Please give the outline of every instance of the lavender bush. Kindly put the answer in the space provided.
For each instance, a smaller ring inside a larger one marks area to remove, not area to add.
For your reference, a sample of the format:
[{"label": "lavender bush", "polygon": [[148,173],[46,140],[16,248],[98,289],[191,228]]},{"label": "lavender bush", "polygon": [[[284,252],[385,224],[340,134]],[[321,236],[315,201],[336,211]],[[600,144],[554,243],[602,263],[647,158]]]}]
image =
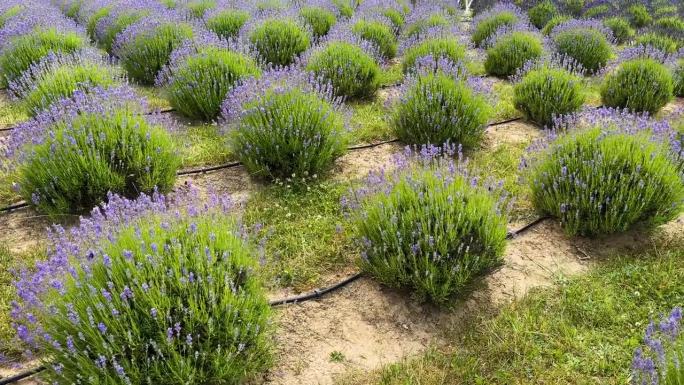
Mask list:
[{"label": "lavender bush", "polygon": [[174,49],[179,47],[186,41],[192,38],[195,33],[192,25],[164,17],[146,18],[132,25],[118,35],[113,49],[130,78],[142,84],[154,84],[158,72],[167,64]]},{"label": "lavender bush", "polygon": [[464,45],[460,43],[458,39],[451,37],[436,36],[425,39],[407,47],[403,51],[402,69],[404,73],[409,73],[414,71],[417,63],[423,58],[430,57],[437,61],[441,59],[449,60],[454,63],[458,63],[464,60],[466,55],[466,50]]},{"label": "lavender bush", "polygon": [[225,39],[235,38],[239,35],[241,30],[251,17],[249,11],[238,9],[218,9],[214,12],[209,12],[205,17],[205,24],[207,28],[215,33],[219,36]]},{"label": "lavender bush", "polygon": [[611,30],[613,36],[617,44],[624,44],[630,42],[634,37],[636,33],[634,29],[630,25],[628,21],[624,18],[620,17],[612,17],[603,20],[603,25]]},{"label": "lavender bush", "polygon": [[575,112],[581,108],[585,100],[584,86],[581,78],[574,73],[560,66],[549,64],[543,64],[526,72],[514,86],[514,106],[524,114],[527,119],[543,127],[552,124],[555,117]]},{"label": "lavender bush", "polygon": [[103,16],[96,22],[95,31],[96,39],[100,46],[108,52],[112,53],[116,41],[121,33],[130,26],[133,25],[159,11],[156,7],[151,7],[149,3],[142,4],[133,0],[129,0],[116,4],[117,6],[112,8],[110,12]]},{"label": "lavender bush", "polygon": [[72,96],[75,91],[88,92],[94,88],[107,88],[125,83],[125,78],[122,71],[108,63],[99,53],[91,50],[81,50],[69,55],[51,53],[39,62],[33,65],[18,78],[10,83],[9,90],[14,97],[21,99],[25,108],[31,117],[48,108],[54,103]]},{"label": "lavender bush", "polygon": [[658,323],[652,322],[647,327],[644,338],[644,346],[635,349],[632,367],[632,385],[684,385],[684,368],[681,364],[684,360],[684,341],[681,334],[682,326],[682,311],[681,307],[676,307]]},{"label": "lavender bush", "polygon": [[34,269],[23,272],[15,284],[20,299],[13,309],[17,334],[45,358],[46,371],[42,374],[50,384],[72,384],[84,381],[112,384],[240,384],[266,367],[270,360],[270,310],[256,268],[256,253],[243,228],[230,212],[232,206],[226,198],[212,196],[208,202],[200,202],[197,191],[188,190],[168,199],[156,193],[130,200],[110,194],[106,203],[93,210],[89,219],[81,219],[80,224],[69,230],[56,226],[51,230],[47,261],[39,262]]},{"label": "lavender bush", "polygon": [[364,185],[343,198],[342,206],[349,215],[358,235],[357,241],[362,251],[361,265],[364,270],[388,286],[411,289],[418,297],[443,305],[454,295],[459,293],[477,276],[500,263],[506,239],[507,194],[493,181],[484,181],[467,169],[459,154],[459,163],[452,159],[456,152],[456,147],[447,145],[443,149],[427,146],[413,152],[409,149],[395,160],[395,167],[391,172],[383,169],[370,173]]},{"label": "lavender bush", "polygon": [[615,71],[606,76],[601,88],[601,95],[604,106],[626,108],[633,111],[656,113],[673,98],[674,86],[672,75],[667,67],[654,59],[650,58],[637,58],[623,62]]},{"label": "lavender bush", "polygon": [[544,47],[540,38],[534,33],[522,31],[513,31],[515,32],[505,33],[500,37],[496,41],[491,47],[487,49],[487,56],[484,65],[486,72],[491,75],[504,77],[513,75],[529,61],[540,59],[544,52]]},{"label": "lavender bush", "polygon": [[299,15],[311,29],[315,38],[319,38],[327,34],[337,21],[337,17],[335,13],[329,9],[321,6],[304,6],[299,10]]},{"label": "lavender bush", "polygon": [[541,30],[541,33],[546,36],[550,35],[555,27],[564,23],[572,19],[569,16],[565,15],[557,15],[549,20],[543,27]]},{"label": "lavender bush", "polygon": [[486,12],[479,15],[473,20],[474,28],[472,35],[472,41],[476,46],[480,47],[496,33],[500,28],[511,27],[519,23],[523,24],[527,22],[527,18],[518,7],[508,3],[499,3]]},{"label": "lavender bush", "polygon": [[611,45],[612,37],[612,33],[599,22],[592,20],[571,20],[554,28],[551,36],[556,50],[559,54],[569,56],[583,66],[587,74],[595,73],[605,67],[612,55],[612,49]]},{"label": "lavender bush", "polygon": [[647,8],[644,4],[634,4],[628,8],[628,12],[632,25],[636,28],[642,28],[650,24],[653,20]]},{"label": "lavender bush", "polygon": [[665,122],[654,121],[645,116],[631,114],[623,111],[603,108],[578,115],[564,117],[546,139],[533,145],[530,159],[524,159],[523,165],[530,168],[529,180],[531,185],[533,202],[540,211],[560,219],[562,225],[568,234],[589,236],[626,231],[638,222],[656,226],[675,217],[684,207],[684,188],[681,165],[677,165],[677,159],[682,159],[681,141],[673,141],[677,133]]},{"label": "lavender bush", "polygon": [[465,78],[466,71],[460,63],[454,64],[447,60],[441,59],[435,69],[433,58],[427,57],[416,75],[411,76],[402,87],[403,94],[396,105],[392,120],[395,133],[402,142],[410,144],[426,144],[441,145],[445,143],[457,143],[469,149],[479,144],[483,136],[485,127],[491,115],[492,109],[484,97],[472,90]]},{"label": "lavender bush", "polygon": [[330,169],[334,160],[342,154],[346,148],[347,138],[344,121],[339,111],[341,101],[334,97],[331,84],[319,82],[313,75],[293,68],[280,68],[264,73],[261,78],[252,78],[235,87],[228,95],[223,107],[223,117],[229,129],[232,151],[252,174],[263,178],[299,181],[315,178]]},{"label": "lavender bush", "polygon": [[670,37],[656,33],[651,32],[651,33],[640,34],[635,40],[635,44],[639,45],[650,46],[668,54],[674,54],[678,51],[680,44],[678,41]]},{"label": "lavender bush", "polygon": [[544,27],[553,18],[558,15],[558,10],[556,6],[553,2],[549,0],[544,1],[540,2],[536,5],[528,10],[528,14],[530,22],[536,27],[540,29]]},{"label": "lavender bush", "polygon": [[325,81],[331,83],[336,96],[348,98],[364,98],[373,96],[379,87],[380,67],[373,56],[360,47],[350,42],[338,40],[334,40],[313,51],[307,60],[306,69]]},{"label": "lavender bush", "polygon": [[308,31],[292,19],[275,17],[265,19],[255,26],[249,35],[249,40],[255,48],[263,62],[279,66],[286,66],[292,64],[305,51],[309,48],[311,39]]},{"label": "lavender bush", "polygon": [[12,38],[0,51],[0,87],[7,87],[11,81],[16,79],[33,64],[36,63],[52,52],[67,53],[71,53],[84,47],[86,43],[84,38],[78,32],[64,31],[53,28],[39,29],[28,34]]},{"label": "lavender bush", "polygon": [[96,89],[87,94],[79,91],[75,92],[72,99],[65,99],[37,116],[31,121],[21,124],[13,133],[7,150],[6,167],[16,171],[19,193],[39,211],[54,215],[87,211],[103,201],[109,191],[128,196],[137,196],[140,192],[167,191],[173,186],[179,161],[169,134],[154,118],[145,116],[145,106],[135,95],[132,89],[126,88]]},{"label": "lavender bush", "polygon": [[684,59],[680,59],[677,64],[674,71],[673,75],[674,87],[674,94],[679,97],[684,97]]},{"label": "lavender bush", "polygon": [[169,65],[160,73],[158,84],[167,86],[167,92],[171,106],[182,114],[191,118],[206,120],[213,120],[219,115],[223,101],[228,93],[241,79],[260,74],[260,70],[254,61],[248,56],[230,49],[225,45],[220,43],[210,44],[206,42],[191,42],[181,47],[173,53]]},{"label": "lavender bush", "polygon": [[380,20],[374,20],[360,19],[351,28],[352,32],[361,38],[375,45],[383,58],[388,59],[394,58],[396,56],[398,44],[397,39],[393,31],[391,26],[387,23]]},{"label": "lavender bush", "polygon": [[191,17],[199,19],[203,18],[208,11],[217,7],[217,0],[193,0],[184,4],[184,8],[188,11]]}]

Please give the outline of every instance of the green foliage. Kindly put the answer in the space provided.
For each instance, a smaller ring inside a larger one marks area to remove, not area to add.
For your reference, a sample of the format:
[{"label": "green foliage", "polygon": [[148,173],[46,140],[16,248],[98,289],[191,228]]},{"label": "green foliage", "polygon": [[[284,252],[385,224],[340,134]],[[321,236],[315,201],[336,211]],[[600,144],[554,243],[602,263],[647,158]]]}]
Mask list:
[{"label": "green foliage", "polygon": [[340,15],[346,18],[351,18],[354,14],[355,8],[358,0],[332,0],[332,2],[337,8]]},{"label": "green foliage", "polygon": [[192,38],[193,34],[193,28],[188,24],[166,23],[154,28],[154,30],[144,32],[135,36],[123,46],[118,54],[123,67],[131,78],[143,84],[154,84],[157,74],[168,62],[171,54],[174,49],[178,47],[186,40]]},{"label": "green foliage", "polygon": [[300,9],[300,16],[311,29],[314,37],[320,37],[326,35],[337,21],[336,15],[327,9],[322,7],[307,6]]},{"label": "green foliage", "polygon": [[680,243],[668,248],[658,243],[651,248],[651,242],[645,242],[651,250],[646,253],[612,255],[606,263],[603,258],[585,274],[569,277],[558,274],[555,284],[549,288],[533,290],[527,295],[493,312],[488,309],[468,311],[471,316],[460,322],[461,326],[449,342],[454,348],[431,350],[419,356],[385,366],[378,372],[362,374],[338,385],[408,385],[480,384],[497,385],[526,384],[586,384],[623,385],[632,382],[630,370],[634,350],[642,341],[642,332],[651,320],[681,304],[684,292],[681,282],[684,277],[684,261],[681,257],[684,250]]},{"label": "green foliage", "polygon": [[601,31],[590,28],[574,28],[559,32],[553,38],[557,50],[560,54],[569,56],[582,65],[588,74],[596,72],[605,66],[612,55],[612,50],[611,45]]},{"label": "green foliage", "polygon": [[674,95],[680,97],[684,97],[684,60],[680,60],[675,69],[673,74],[674,88]]},{"label": "green foliage", "polygon": [[346,138],[343,120],[335,110],[332,105],[315,94],[302,91],[296,88],[284,92],[266,91],[265,95],[247,109],[239,121],[231,139],[231,147],[233,152],[251,173],[257,176],[272,179],[308,179],[328,171],[336,158],[346,150]]},{"label": "green foliage", "polygon": [[659,18],[664,17],[677,16],[678,12],[678,8],[677,5],[662,5],[658,6],[655,6],[654,11],[654,17]]},{"label": "green foliage", "polygon": [[357,252],[347,238],[348,229],[342,226],[347,222],[340,208],[340,199],[349,189],[349,182],[332,182],[316,180],[303,186],[278,184],[261,189],[251,196],[246,206],[243,218],[247,225],[262,225],[264,233],[269,234],[265,241],[265,257],[267,262],[262,267],[263,273],[274,287],[292,287],[299,292],[322,286],[321,281],[353,266],[353,259]]},{"label": "green foliage", "polygon": [[486,270],[500,264],[507,232],[506,217],[497,211],[497,197],[482,186],[471,185],[471,181],[460,175],[444,178],[444,170],[417,170],[412,172],[405,172],[387,191],[383,190],[362,200],[361,207],[352,217],[358,236],[366,246],[361,264],[363,269],[384,284],[393,287],[411,289],[417,297],[441,304],[447,303],[451,297],[462,292],[471,281]]},{"label": "green foliage", "polygon": [[553,2],[546,0],[539,3],[533,7],[528,10],[528,15],[531,23],[536,27],[540,29],[544,27],[549,21],[558,15],[558,10]]},{"label": "green foliage", "polygon": [[41,74],[39,78],[36,79],[30,92],[24,96],[23,103],[29,114],[34,116],[54,103],[64,98],[69,98],[77,91],[81,91],[86,92],[94,87],[105,88],[118,84],[122,76],[114,68],[97,63],[87,62],[78,64],[69,64],[63,65]]},{"label": "green foliage", "polygon": [[502,12],[482,20],[476,25],[472,35],[472,40],[475,45],[479,47],[501,27],[506,26],[512,26],[519,21],[518,17],[512,12]]},{"label": "green foliage", "polygon": [[485,63],[485,69],[488,74],[498,76],[511,76],[526,63],[531,60],[541,57],[544,51],[541,40],[534,34],[526,32],[513,32],[499,38],[494,45],[487,50],[487,55]]},{"label": "green foliage", "polygon": [[432,56],[436,61],[440,58],[445,58],[455,63],[462,61],[466,55],[466,50],[464,46],[459,43],[457,39],[446,37],[437,37],[427,39],[405,50],[402,63],[402,69],[405,74],[412,71],[418,59],[428,56]]},{"label": "green foliage", "polygon": [[438,71],[437,73],[429,73],[418,76],[396,107],[393,118],[393,124],[395,133],[402,142],[409,144],[428,144],[441,145],[446,142],[460,144],[467,148],[473,148],[481,142],[485,127],[491,115],[492,110],[485,98],[474,93],[465,82]]},{"label": "green foliage", "polygon": [[665,35],[673,37],[684,37],[684,21],[681,17],[672,16],[670,17],[665,17],[657,19],[654,24],[655,29]]},{"label": "green foliage", "polygon": [[172,80],[167,90],[171,106],[184,115],[196,119],[211,120],[217,117],[228,92],[232,89],[236,82],[245,77],[259,75],[260,71],[252,59],[242,54],[219,48],[211,47],[201,48],[198,53],[187,57],[182,64],[172,70]]},{"label": "green foliage", "polygon": [[198,19],[203,17],[207,10],[215,8],[217,4],[216,0],[192,0],[185,5],[191,16]]},{"label": "green foliage", "polygon": [[14,5],[16,6],[11,7],[3,12],[5,13],[0,14],[0,29],[2,29],[7,21],[12,18],[18,14],[24,9],[23,6],[19,5]]},{"label": "green foliage", "polygon": [[98,9],[94,12],[92,14],[87,20],[86,25],[86,31],[88,35],[92,40],[96,39],[96,33],[95,33],[98,22],[102,19],[110,14],[112,9],[110,6],[105,6]]},{"label": "green foliage", "polygon": [[571,19],[569,16],[563,15],[557,15],[550,19],[544,26],[541,31],[543,35],[550,35],[553,29],[557,26]]},{"label": "green foliage", "polygon": [[674,88],[672,74],[665,66],[652,59],[645,58],[631,60],[624,63],[614,72],[605,77],[601,90],[602,102],[607,106],[625,108],[634,111],[646,111],[653,115],[672,99]]},{"label": "green foliage", "polygon": [[611,8],[608,4],[601,4],[589,8],[584,12],[583,17],[588,19],[593,18],[598,18],[602,17],[610,12]]},{"label": "green foliage", "polygon": [[39,211],[52,215],[86,212],[105,200],[108,192],[112,192],[131,197],[136,196],[142,192],[150,193],[157,189],[161,192],[169,191],[173,187],[179,162],[170,137],[163,127],[149,124],[144,117],[127,109],[119,109],[104,117],[100,114],[84,113],[68,123],[58,121],[50,128],[54,133],[42,143],[31,148],[31,157],[18,168],[20,193],[26,201],[33,202]]},{"label": "green foliage", "polygon": [[291,19],[269,19],[265,21],[252,32],[249,38],[263,61],[275,65],[291,65],[296,59],[296,58],[309,48],[310,42],[310,38],[307,31]]},{"label": "green foliage", "polygon": [[614,37],[617,44],[623,44],[627,43],[633,39],[636,33],[634,29],[631,27],[629,22],[625,18],[621,17],[612,17],[610,18],[604,19],[603,24],[612,31]]},{"label": "green foliage", "polygon": [[561,0],[561,2],[566,11],[570,13],[571,15],[576,16],[580,16],[585,5],[585,0]]},{"label": "green foliage", "polygon": [[527,119],[536,123],[541,126],[551,125],[554,117],[578,111],[583,105],[585,98],[581,79],[565,70],[555,68],[544,67],[530,71],[514,88],[514,103],[517,109],[523,113]]},{"label": "green foliage", "polygon": [[645,5],[641,4],[634,4],[628,8],[628,12],[632,25],[636,28],[642,28],[652,23],[652,18],[648,10]]},{"label": "green foliage", "polygon": [[395,57],[397,52],[397,39],[391,27],[384,23],[379,21],[372,21],[360,20],[352,26],[352,32],[365,40],[369,41],[378,47],[381,55],[386,58],[390,59]]},{"label": "green foliage", "polygon": [[641,34],[637,37],[635,43],[638,45],[650,46],[659,50],[665,53],[672,54],[676,53],[678,51],[679,45],[678,41],[667,36],[650,32],[652,33]]},{"label": "green foliage", "polygon": [[[42,323],[47,333],[63,345],[44,344],[45,351],[54,363],[64,367],[59,372],[50,365],[45,375],[51,382],[76,383],[81,378],[107,378],[110,384],[223,384],[238,385],[268,367],[271,357],[270,308],[257,271],[256,250],[243,239],[244,231],[234,217],[216,208],[196,214],[189,213],[193,208],[179,209],[179,215],[150,213],[115,230],[111,241],[101,238],[96,248],[106,255],[107,262],[97,261],[89,265],[75,264],[73,274],[65,277],[63,293],[54,292],[54,312],[46,314]],[[105,358],[105,369],[101,368],[96,357]],[[71,341],[72,350],[67,348],[65,341]],[[76,316],[81,322],[71,322]]]},{"label": "green foliage", "polygon": [[205,24],[207,28],[226,40],[227,39],[237,37],[241,29],[245,24],[249,20],[250,16],[248,12],[243,10],[227,9],[219,12],[206,19]]},{"label": "green foliage", "polygon": [[34,64],[52,52],[57,53],[72,53],[85,46],[86,42],[80,35],[72,32],[63,33],[59,32],[55,29],[38,29],[26,35],[19,36],[12,39],[8,48],[4,50],[0,56],[0,87],[7,87],[10,82],[16,79],[33,64]]},{"label": "green foliage", "polygon": [[412,24],[407,26],[403,34],[408,38],[422,33],[430,28],[437,27],[444,27],[450,24],[448,18],[441,14],[437,13],[436,14],[432,14],[425,18],[417,21]]},{"label": "green foliage", "polygon": [[312,54],[307,65],[306,69],[332,84],[335,95],[350,98],[363,98],[373,96],[379,87],[380,68],[374,58],[366,53],[359,47],[349,43],[337,41],[330,43],[320,50]]},{"label": "green foliage", "polygon": [[103,49],[112,54],[112,48],[118,35],[128,27],[149,15],[149,11],[135,10],[128,10],[118,15],[111,25],[104,31],[104,35],[100,38],[99,43]]},{"label": "green foliage", "polygon": [[396,32],[404,26],[405,22],[405,18],[404,14],[400,11],[393,8],[386,8],[381,11],[380,14],[385,17],[389,19],[392,23]]},{"label": "green foliage", "polygon": [[533,167],[530,178],[534,205],[541,211],[558,218],[567,233],[573,235],[599,235],[626,231],[636,223],[642,221],[652,225],[663,223],[675,217],[682,208],[684,189],[679,172],[669,157],[667,147],[649,140],[649,133],[632,134],[617,132],[606,132],[598,127],[562,136],[550,145],[537,165]]}]

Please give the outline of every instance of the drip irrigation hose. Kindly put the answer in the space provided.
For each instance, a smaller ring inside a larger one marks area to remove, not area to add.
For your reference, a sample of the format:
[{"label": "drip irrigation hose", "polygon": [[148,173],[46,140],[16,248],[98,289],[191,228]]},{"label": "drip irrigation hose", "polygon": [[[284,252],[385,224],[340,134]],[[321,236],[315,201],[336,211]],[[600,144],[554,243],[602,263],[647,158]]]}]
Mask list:
[{"label": "drip irrigation hose", "polygon": [[[328,294],[343,288],[362,277],[363,273],[359,272],[333,285],[324,288],[316,289],[312,292],[282,299],[270,301],[269,305],[273,307],[281,306],[289,304],[294,304],[308,301],[318,299]],[[14,383],[39,373],[45,370],[46,366],[40,366],[0,380],[0,385],[6,385]],[[529,230],[550,217],[542,216],[516,230],[509,232],[505,238],[512,239],[521,234]]]},{"label": "drip irrigation hose", "polygon": [[29,204],[23,201],[4,207],[0,208],[0,213],[3,212],[9,212],[20,209],[25,208],[29,206]]}]

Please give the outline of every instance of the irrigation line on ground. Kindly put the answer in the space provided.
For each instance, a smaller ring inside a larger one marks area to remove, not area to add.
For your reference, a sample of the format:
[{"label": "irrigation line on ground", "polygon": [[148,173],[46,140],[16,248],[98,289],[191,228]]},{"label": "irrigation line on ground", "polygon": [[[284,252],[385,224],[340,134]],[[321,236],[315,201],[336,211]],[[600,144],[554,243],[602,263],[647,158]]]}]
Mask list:
[{"label": "irrigation line on ground", "polygon": [[[186,170],[177,171],[177,176],[185,176],[198,174],[241,166],[242,162],[233,162],[229,163],[201,168]],[[387,144],[399,142],[399,139],[393,139],[360,145],[352,146],[347,148],[348,151],[353,151],[367,149],[376,147]],[[29,205],[23,201],[9,206],[0,208],[0,213],[8,212],[28,207]],[[524,119],[521,117],[517,117],[489,124],[486,128],[502,125]]]},{"label": "irrigation line on ground", "polygon": [[[362,277],[363,273],[359,272],[337,283],[327,287],[316,289],[312,292],[282,299],[270,301],[269,305],[273,307],[281,306],[289,304],[295,304],[312,300],[319,299],[326,295],[341,289]],[[4,379],[0,379],[0,385],[6,385],[14,383],[39,373],[45,370],[46,366],[40,366]],[[543,221],[549,218],[548,216],[542,216],[516,230],[512,231],[507,234],[506,239],[512,239],[521,234],[529,230]]]}]

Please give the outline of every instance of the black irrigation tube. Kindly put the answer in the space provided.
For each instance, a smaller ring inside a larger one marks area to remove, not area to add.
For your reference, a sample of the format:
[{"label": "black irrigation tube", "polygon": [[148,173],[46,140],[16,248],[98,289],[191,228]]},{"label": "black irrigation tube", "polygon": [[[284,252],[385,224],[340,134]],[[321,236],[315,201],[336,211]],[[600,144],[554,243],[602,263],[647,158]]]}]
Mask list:
[{"label": "black irrigation tube", "polygon": [[[239,162],[232,162],[219,165],[187,170],[182,170],[177,172],[177,176],[183,176],[201,174],[208,172],[237,167],[243,164]],[[399,139],[391,139],[389,140],[381,141],[367,144],[352,146],[347,148],[348,151],[353,151],[372,148],[387,144],[399,142]],[[6,207],[0,207],[0,213],[9,212],[30,206],[25,202],[19,202]],[[495,122],[488,125],[487,128],[502,125],[524,119],[522,117],[518,117],[498,122]],[[169,109],[167,112],[173,111],[173,109]],[[4,131],[1,128],[0,131]]]},{"label": "black irrigation tube", "polygon": [[[270,301],[269,305],[273,307],[282,306],[290,304],[295,304],[312,300],[319,299],[328,294],[343,288],[362,277],[363,273],[359,272],[333,285],[315,290],[309,293],[299,295],[282,299]],[[40,366],[0,380],[0,385],[6,385],[14,383],[39,373],[45,370],[46,366]],[[548,216],[542,216],[516,230],[512,231],[507,234],[506,239],[512,239],[521,234],[529,230],[543,221],[549,218]]]}]

